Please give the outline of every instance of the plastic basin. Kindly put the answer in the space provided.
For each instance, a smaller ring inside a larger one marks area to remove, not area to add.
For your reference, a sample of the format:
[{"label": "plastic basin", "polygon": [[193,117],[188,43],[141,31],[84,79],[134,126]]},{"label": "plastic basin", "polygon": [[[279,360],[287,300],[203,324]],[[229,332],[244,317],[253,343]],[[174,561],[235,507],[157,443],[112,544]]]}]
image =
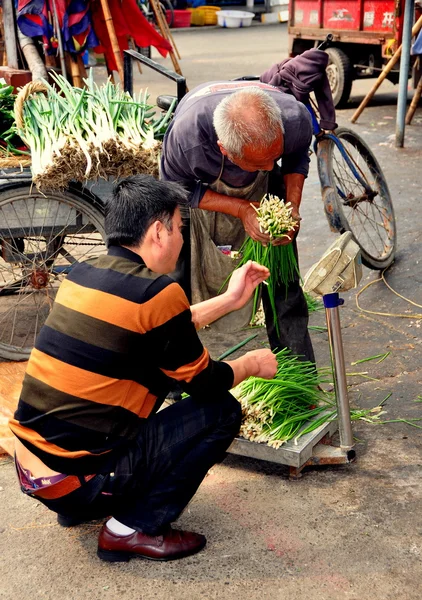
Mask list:
[{"label": "plastic basin", "polygon": [[241,11],[222,10],[217,13],[217,19],[218,23],[221,27],[232,28],[248,27],[250,26],[255,15],[251,12]]}]

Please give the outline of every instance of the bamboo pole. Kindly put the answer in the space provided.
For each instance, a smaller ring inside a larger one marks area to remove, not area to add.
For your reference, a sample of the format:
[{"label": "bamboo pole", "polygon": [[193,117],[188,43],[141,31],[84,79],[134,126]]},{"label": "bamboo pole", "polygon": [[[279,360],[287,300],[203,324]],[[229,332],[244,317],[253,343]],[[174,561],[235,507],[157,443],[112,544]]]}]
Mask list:
[{"label": "bamboo pole", "polygon": [[82,75],[80,68],[80,65],[78,61],[76,56],[68,54],[68,64],[72,81],[73,87],[83,88],[84,86]]},{"label": "bamboo pole", "polygon": [[[150,0],[150,5],[153,11],[159,29],[163,37],[168,40],[168,36],[166,30],[166,25],[168,24],[163,24],[163,15],[155,0]],[[174,68],[175,72],[182,75],[182,71],[181,70],[175,54],[172,48],[169,52]]]},{"label": "bamboo pole", "polygon": [[421,97],[422,91],[422,76],[421,76],[414,94],[413,98],[406,115],[406,119],[405,121],[406,125],[410,125],[417,107]]},{"label": "bamboo pole", "polygon": [[7,66],[13,69],[18,69],[17,38],[16,33],[14,5],[13,0],[3,0],[3,18],[5,50],[7,58]]},{"label": "bamboo pole", "polygon": [[123,86],[124,81],[124,77],[123,60],[122,55],[115,30],[111,13],[108,2],[108,0],[101,0],[101,4],[105,20],[106,25],[115,59],[120,80]]},{"label": "bamboo pole", "polygon": [[[398,61],[401,55],[402,49],[402,45],[400,45],[381,73],[374,85],[365,97],[351,118],[351,122],[355,123],[365,108],[373,97],[375,93],[382,83]],[[418,33],[422,27],[422,15],[415,24],[412,29],[411,36],[413,37],[418,34]]]},{"label": "bamboo pole", "polygon": [[165,37],[169,40],[172,45],[176,55],[179,60],[181,60],[181,57],[172,35],[170,27],[168,23],[167,22],[166,14],[162,4],[158,2],[158,9],[159,9],[162,16],[162,20],[164,27],[165,33]]}]

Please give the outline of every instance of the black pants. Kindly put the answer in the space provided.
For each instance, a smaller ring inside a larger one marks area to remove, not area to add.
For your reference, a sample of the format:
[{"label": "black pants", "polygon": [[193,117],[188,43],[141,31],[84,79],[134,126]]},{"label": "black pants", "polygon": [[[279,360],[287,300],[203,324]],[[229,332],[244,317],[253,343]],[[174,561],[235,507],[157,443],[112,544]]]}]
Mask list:
[{"label": "black pants", "polygon": [[224,458],[225,452],[239,431],[241,419],[240,403],[227,391],[218,397],[211,397],[199,400],[190,397],[168,407],[146,420],[137,438],[122,457],[117,462],[112,473],[97,475],[82,487],[65,497],[54,500],[41,500],[45,505],[59,514],[84,518],[98,518],[111,515],[127,526],[151,535],[157,534],[169,524],[175,521],[194,495],[209,469]]}]

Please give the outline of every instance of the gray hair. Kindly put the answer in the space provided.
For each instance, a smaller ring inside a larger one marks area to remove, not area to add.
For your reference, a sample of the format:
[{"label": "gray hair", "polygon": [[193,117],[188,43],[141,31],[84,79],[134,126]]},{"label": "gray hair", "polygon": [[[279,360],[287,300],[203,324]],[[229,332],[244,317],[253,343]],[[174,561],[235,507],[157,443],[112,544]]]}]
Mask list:
[{"label": "gray hair", "polygon": [[253,144],[260,148],[270,145],[276,141],[280,134],[280,129],[284,133],[281,109],[272,97],[264,90],[254,85],[237,91],[225,97],[216,107],[213,117],[213,124],[219,140],[228,153],[236,157],[241,157],[245,146]]}]

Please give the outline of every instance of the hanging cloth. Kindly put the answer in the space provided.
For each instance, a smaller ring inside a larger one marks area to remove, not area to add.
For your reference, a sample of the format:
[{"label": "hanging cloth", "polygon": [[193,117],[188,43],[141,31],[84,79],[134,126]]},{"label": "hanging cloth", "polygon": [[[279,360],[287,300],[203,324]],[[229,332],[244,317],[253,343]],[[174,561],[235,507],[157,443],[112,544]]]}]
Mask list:
[{"label": "hanging cloth", "polygon": [[[129,48],[128,37],[133,38],[137,46],[142,47],[154,46],[164,58],[172,48],[171,44],[155,30],[153,26],[146,19],[139,8],[135,0],[124,0],[124,12],[120,0],[109,0],[109,6],[120,49],[122,52]],[[94,29],[99,39],[100,45],[95,51],[104,54],[109,70],[117,70],[117,67],[111,45],[100,1],[96,0],[91,3]]]}]

